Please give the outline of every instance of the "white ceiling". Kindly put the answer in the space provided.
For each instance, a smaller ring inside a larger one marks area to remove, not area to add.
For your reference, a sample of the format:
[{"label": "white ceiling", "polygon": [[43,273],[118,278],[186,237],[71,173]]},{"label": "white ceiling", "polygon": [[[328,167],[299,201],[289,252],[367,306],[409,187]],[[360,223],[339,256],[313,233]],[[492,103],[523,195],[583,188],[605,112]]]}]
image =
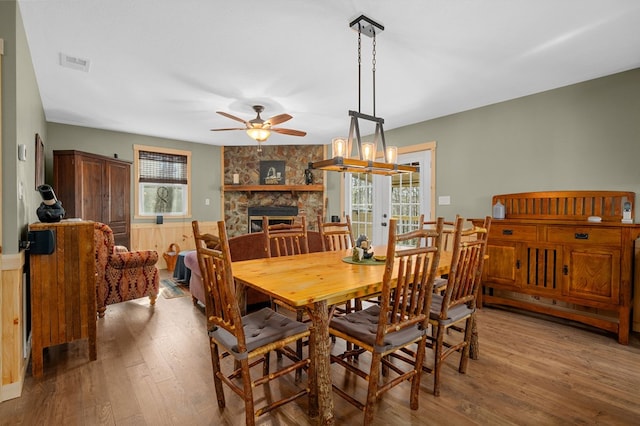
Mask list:
[{"label": "white ceiling", "polygon": [[[294,118],[278,126],[307,131],[306,138],[273,134],[266,144],[326,144],[335,136],[347,136],[349,124],[348,110],[358,110],[357,34],[347,24],[363,13],[386,27],[377,39],[376,115],[385,118],[385,130],[640,67],[640,1],[634,0],[277,0],[18,0],[21,11],[47,121],[217,145],[247,145],[256,143],[242,131],[210,132],[211,128],[243,126],[214,112],[220,110],[248,119],[256,117],[251,106],[258,103],[266,106],[263,118],[286,112]],[[362,113],[371,114],[371,39],[363,36]],[[60,66],[60,53],[91,61],[88,73]],[[372,132],[363,126],[363,134]]]}]

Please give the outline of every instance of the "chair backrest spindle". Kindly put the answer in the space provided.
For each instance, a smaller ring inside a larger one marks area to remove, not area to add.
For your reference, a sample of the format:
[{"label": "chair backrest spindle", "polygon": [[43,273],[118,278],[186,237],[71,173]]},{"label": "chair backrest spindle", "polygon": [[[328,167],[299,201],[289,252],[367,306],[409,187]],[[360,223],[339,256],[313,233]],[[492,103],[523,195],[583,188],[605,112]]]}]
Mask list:
[{"label": "chair backrest spindle", "polygon": [[269,220],[267,216],[263,216],[263,233],[265,237],[264,245],[267,253],[267,257],[276,257],[309,253],[306,220],[305,216],[301,216],[299,223],[295,222],[291,224],[287,224],[283,223],[279,224],[269,225]]},{"label": "chair backrest spindle", "polygon": [[348,214],[343,222],[324,222],[321,215],[318,215],[318,228],[321,238],[323,251],[331,251],[344,250],[352,248],[355,246],[355,240],[352,231],[350,217]]}]

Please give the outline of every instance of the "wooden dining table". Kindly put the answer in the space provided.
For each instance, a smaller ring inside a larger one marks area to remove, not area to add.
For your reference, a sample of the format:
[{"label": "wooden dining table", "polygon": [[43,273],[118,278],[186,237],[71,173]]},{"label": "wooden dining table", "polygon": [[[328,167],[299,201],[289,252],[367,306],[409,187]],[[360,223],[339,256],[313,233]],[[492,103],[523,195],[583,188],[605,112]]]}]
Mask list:
[{"label": "wooden dining table", "polygon": [[[373,295],[381,291],[384,268],[384,261],[377,264],[356,264],[344,262],[343,258],[350,256],[351,250],[345,251],[333,251],[232,262],[233,274],[237,285],[251,287],[282,301],[294,307],[308,307],[312,328],[309,346],[311,360],[314,364],[315,374],[309,375],[310,403],[310,414],[312,418],[320,415],[318,424],[329,425],[335,424],[330,367],[330,359],[331,345],[329,331],[329,307],[352,299]],[[451,261],[451,252],[443,251],[441,255],[437,275],[448,273]],[[376,255],[386,255],[386,247],[373,247]]]}]

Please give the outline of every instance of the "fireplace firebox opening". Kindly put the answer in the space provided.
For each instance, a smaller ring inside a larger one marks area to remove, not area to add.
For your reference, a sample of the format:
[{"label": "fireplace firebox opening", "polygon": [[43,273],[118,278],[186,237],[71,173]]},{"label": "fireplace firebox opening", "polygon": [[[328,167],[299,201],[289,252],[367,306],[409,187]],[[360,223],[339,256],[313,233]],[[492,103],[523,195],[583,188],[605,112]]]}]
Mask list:
[{"label": "fireplace firebox opening", "polygon": [[298,214],[298,206],[272,206],[270,207],[261,206],[257,207],[248,207],[248,233],[258,232],[262,232],[262,222],[263,216],[268,216],[270,225],[283,223],[292,224]]}]

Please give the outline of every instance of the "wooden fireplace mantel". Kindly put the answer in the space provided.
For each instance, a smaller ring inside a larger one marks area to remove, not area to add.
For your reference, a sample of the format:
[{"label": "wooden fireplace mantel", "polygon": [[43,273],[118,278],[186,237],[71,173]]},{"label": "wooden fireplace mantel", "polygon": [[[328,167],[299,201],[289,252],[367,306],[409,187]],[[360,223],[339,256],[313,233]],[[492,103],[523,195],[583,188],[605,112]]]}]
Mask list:
[{"label": "wooden fireplace mantel", "polygon": [[289,192],[293,193],[300,192],[320,192],[324,191],[324,187],[322,184],[302,185],[241,185],[225,184],[223,187],[223,191],[234,192],[249,192],[247,193],[256,192]]}]

